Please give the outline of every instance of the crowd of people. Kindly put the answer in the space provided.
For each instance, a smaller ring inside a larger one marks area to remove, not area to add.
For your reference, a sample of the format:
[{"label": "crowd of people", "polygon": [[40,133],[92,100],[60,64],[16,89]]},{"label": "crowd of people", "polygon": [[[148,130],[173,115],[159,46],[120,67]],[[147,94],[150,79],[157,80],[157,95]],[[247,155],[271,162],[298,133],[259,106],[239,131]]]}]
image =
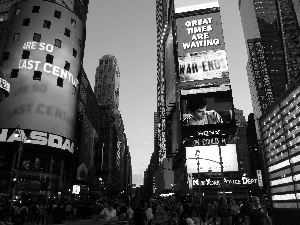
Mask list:
[{"label": "crowd of people", "polygon": [[59,224],[65,221],[69,220],[76,215],[76,208],[69,203],[48,203],[50,204],[42,203],[37,203],[35,202],[31,204],[22,204],[17,201],[12,205],[8,204],[4,205],[1,205],[0,210],[0,225],[22,225],[26,222],[38,225]]},{"label": "crowd of people", "polygon": [[[218,224],[223,225],[271,225],[270,212],[268,209],[268,205],[263,202],[261,203],[259,198],[255,196],[246,202],[232,198],[222,198],[211,200],[203,200],[201,204],[188,201],[181,201],[174,198],[170,199],[154,199],[148,200],[142,199],[136,204],[130,204],[131,202],[122,199],[108,200],[104,200],[98,203],[95,203],[91,210],[94,220],[101,220],[103,224],[115,224],[113,223],[132,225],[151,225],[158,215],[164,219],[162,224],[175,225],[192,225],[196,224],[194,220],[197,218],[201,225],[214,225]],[[76,205],[69,203],[55,203],[51,204],[41,203],[35,203],[28,205],[17,202],[12,206],[6,207],[0,206],[0,225],[22,225],[26,222],[36,225],[60,224],[76,218]]]}]

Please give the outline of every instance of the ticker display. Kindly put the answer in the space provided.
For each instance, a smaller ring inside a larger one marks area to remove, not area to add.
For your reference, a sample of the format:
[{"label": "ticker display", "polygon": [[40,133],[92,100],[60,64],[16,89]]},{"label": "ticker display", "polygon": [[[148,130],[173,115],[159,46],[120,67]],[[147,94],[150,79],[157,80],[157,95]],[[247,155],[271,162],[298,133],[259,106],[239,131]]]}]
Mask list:
[{"label": "ticker display", "polygon": [[260,120],[262,141],[263,141],[263,147],[265,163],[267,167],[267,175],[268,175],[272,201],[274,208],[300,208],[300,137],[300,129],[299,131],[300,123],[300,88],[297,87],[278,103],[273,108],[269,113]]}]

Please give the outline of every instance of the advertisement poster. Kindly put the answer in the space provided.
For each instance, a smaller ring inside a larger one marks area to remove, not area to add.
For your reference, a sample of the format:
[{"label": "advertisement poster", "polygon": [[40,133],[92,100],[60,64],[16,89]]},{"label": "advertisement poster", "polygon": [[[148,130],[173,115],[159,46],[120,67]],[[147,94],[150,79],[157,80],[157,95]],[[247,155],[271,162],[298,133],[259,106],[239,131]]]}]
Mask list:
[{"label": "advertisement poster", "polygon": [[217,78],[229,78],[227,59],[225,50],[210,50],[196,53],[187,53],[183,56],[179,56],[178,60],[179,62],[179,76],[181,82],[199,80],[203,80]]},{"label": "advertisement poster", "polygon": [[[204,146],[186,147],[186,157],[187,173],[198,173],[198,160],[199,162],[199,173],[207,173],[209,169],[213,172],[221,172],[219,149],[218,145],[211,145],[209,146]],[[238,166],[236,148],[236,144],[228,144],[225,146],[221,146],[221,152],[223,164],[223,172],[234,172],[238,171]]]},{"label": "advertisement poster", "polygon": [[221,18],[219,7],[214,10],[203,9],[203,14],[192,15],[183,17],[179,14],[176,20],[177,45],[179,72],[179,79],[182,85],[187,85],[188,82],[199,81],[208,83],[217,81],[212,79],[223,79],[222,82],[229,83],[229,75],[228,66],[225,48]]}]

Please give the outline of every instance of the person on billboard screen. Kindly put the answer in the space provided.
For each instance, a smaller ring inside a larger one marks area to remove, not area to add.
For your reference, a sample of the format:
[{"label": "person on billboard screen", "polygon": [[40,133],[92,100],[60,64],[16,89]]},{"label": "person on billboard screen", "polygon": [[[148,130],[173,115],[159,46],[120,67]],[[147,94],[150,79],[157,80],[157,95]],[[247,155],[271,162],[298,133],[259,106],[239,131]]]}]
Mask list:
[{"label": "person on billboard screen", "polygon": [[214,110],[206,110],[207,106],[207,102],[205,98],[191,98],[187,100],[187,108],[190,113],[191,114],[185,114],[183,120],[184,127],[185,126],[195,125],[199,125],[214,124],[223,123],[222,117],[221,117],[219,113]]}]

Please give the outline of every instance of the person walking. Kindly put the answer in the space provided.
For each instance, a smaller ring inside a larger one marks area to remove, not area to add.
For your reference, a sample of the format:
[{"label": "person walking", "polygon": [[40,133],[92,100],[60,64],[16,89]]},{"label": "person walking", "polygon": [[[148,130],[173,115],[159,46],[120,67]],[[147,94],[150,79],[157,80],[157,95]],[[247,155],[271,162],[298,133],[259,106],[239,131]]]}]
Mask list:
[{"label": "person walking", "polygon": [[68,203],[65,208],[66,220],[69,221],[70,221],[71,214],[72,208],[71,204],[69,203]]},{"label": "person walking", "polygon": [[231,207],[232,219],[232,224],[234,225],[238,225],[238,220],[240,212],[240,207],[236,204],[234,199],[232,198],[230,203]]},{"label": "person walking", "polygon": [[156,219],[157,217],[156,218],[157,208],[157,204],[155,201],[152,205],[153,218]]},{"label": "person walking", "polygon": [[152,219],[153,221],[153,216],[152,203],[150,202],[148,207],[146,211],[147,218],[148,224],[149,225],[151,225]]},{"label": "person walking", "polygon": [[22,205],[20,209],[20,216],[21,224],[24,224],[25,220],[26,221],[28,214],[28,209],[26,205]]},{"label": "person walking", "polygon": [[203,225],[204,225],[205,221],[206,213],[206,208],[204,202],[202,202],[200,206],[199,212],[200,216],[200,224],[201,224],[203,220]]},{"label": "person walking", "polygon": [[145,199],[141,199],[140,201],[140,205],[134,210],[134,224],[137,225],[145,225],[147,220],[146,210],[147,204]]},{"label": "person walking", "polygon": [[249,207],[246,213],[246,225],[272,225],[272,223],[271,219],[268,215],[266,208],[261,205],[258,197],[257,196],[253,196],[252,199],[252,206]]},{"label": "person walking", "polygon": [[232,225],[232,217],[231,208],[230,204],[227,203],[227,199],[225,198],[223,198],[223,202],[221,208],[222,217],[223,225]]},{"label": "person walking", "polygon": [[101,212],[99,215],[101,216],[99,217],[104,217],[104,222],[105,224],[108,223],[115,221],[119,220],[118,219],[116,211],[113,207],[113,202],[110,202],[110,201],[105,204],[106,206]]},{"label": "person walking", "polygon": [[44,225],[46,215],[47,209],[45,204],[41,204],[39,208],[37,221],[37,225],[39,225],[40,220],[41,222],[41,224]]}]

